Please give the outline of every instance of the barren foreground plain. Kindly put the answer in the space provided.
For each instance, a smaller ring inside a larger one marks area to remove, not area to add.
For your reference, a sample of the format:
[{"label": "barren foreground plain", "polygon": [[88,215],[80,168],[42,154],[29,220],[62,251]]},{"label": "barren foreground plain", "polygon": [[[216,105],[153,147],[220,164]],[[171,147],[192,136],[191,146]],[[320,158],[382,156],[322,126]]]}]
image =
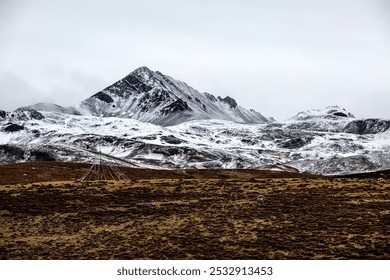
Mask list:
[{"label": "barren foreground plain", "polygon": [[170,171],[135,169],[122,169],[131,180],[76,182],[86,171],[89,165],[65,163],[35,162],[19,164],[0,165],[0,259],[390,259],[390,183],[389,172],[374,173],[345,177],[326,177],[303,174],[248,170],[186,170]]}]

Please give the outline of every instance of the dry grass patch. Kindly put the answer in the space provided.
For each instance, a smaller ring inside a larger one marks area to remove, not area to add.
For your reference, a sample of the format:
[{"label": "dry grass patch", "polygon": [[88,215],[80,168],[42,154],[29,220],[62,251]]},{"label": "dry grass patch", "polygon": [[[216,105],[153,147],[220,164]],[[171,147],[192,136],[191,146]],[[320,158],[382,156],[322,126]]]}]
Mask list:
[{"label": "dry grass patch", "polygon": [[390,184],[384,180],[341,178],[273,178],[254,177],[255,173],[234,171],[226,173],[217,172],[217,178],[210,178],[211,172],[201,179],[201,171],[180,173],[160,174],[162,178],[141,178],[125,181],[102,181],[81,183],[67,180],[42,183],[8,184],[0,186],[0,259],[7,259],[389,259],[390,247],[389,243],[390,221],[389,202]]}]

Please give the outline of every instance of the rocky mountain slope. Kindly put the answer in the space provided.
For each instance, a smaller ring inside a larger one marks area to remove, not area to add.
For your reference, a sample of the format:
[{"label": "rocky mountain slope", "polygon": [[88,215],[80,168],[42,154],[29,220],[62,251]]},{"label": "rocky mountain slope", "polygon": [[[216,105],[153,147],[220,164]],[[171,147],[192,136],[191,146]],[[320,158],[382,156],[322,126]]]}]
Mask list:
[{"label": "rocky mountain slope", "polygon": [[41,103],[31,106],[18,109],[20,110],[33,109],[39,111],[45,111],[90,116],[129,118],[160,125],[167,126],[174,125],[191,120],[218,119],[238,122],[241,123],[265,123],[269,120],[259,113],[253,110],[248,110],[239,106],[235,100],[230,97],[220,98],[208,93],[201,93],[189,86],[184,82],[178,81],[157,71],[152,71],[145,67],[140,67],[125,77],[99,92],[72,107],[66,108],[53,104],[45,104]]},{"label": "rocky mountain slope", "polygon": [[344,109],[334,106],[318,110],[310,110],[299,113],[287,121],[281,122],[266,119],[260,113],[242,108],[232,98],[218,98],[206,93],[201,93],[183,83],[157,72],[142,67],[107,88],[74,106],[65,108],[58,105],[41,103],[11,112],[0,111],[0,163],[31,161],[59,161],[92,162],[101,157],[104,162],[117,162],[123,165],[153,168],[244,168],[282,170],[292,172],[300,171],[321,174],[347,174],[386,169],[390,169],[390,121],[379,119],[357,119],[350,113]]},{"label": "rocky mountain slope", "polygon": [[[301,120],[294,119],[281,123],[245,124],[221,120],[203,120],[191,121],[168,127],[164,127],[132,119],[109,117],[81,116],[49,112],[38,112],[33,110],[5,113],[0,118],[0,162],[13,162],[42,160],[88,162],[96,161],[100,150],[104,161],[116,161],[125,165],[156,168],[246,168],[297,171],[324,174],[346,174],[390,168],[390,130],[382,131],[383,126],[377,126],[375,133],[358,133],[366,128],[366,122],[343,116],[331,116],[327,111],[331,110],[344,111],[338,107],[324,109],[324,116]],[[363,124],[356,131],[346,132],[352,124]],[[383,120],[377,123],[390,123]]]}]

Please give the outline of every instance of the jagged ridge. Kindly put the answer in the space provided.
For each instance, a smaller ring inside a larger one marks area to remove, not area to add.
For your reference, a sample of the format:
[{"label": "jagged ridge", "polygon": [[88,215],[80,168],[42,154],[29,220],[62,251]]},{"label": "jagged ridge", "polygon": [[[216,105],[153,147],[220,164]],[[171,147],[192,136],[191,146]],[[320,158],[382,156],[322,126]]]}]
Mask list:
[{"label": "jagged ridge", "polygon": [[217,98],[210,94],[206,93],[201,93],[184,83],[176,80],[157,71],[155,72],[150,70],[146,67],[142,67],[137,69],[122,79],[98,93],[76,105],[75,109],[82,115],[131,118],[150,123],[167,126],[177,124],[191,120],[212,119],[228,120],[243,123],[264,123],[269,121],[263,116],[257,112],[240,107],[232,97]]}]

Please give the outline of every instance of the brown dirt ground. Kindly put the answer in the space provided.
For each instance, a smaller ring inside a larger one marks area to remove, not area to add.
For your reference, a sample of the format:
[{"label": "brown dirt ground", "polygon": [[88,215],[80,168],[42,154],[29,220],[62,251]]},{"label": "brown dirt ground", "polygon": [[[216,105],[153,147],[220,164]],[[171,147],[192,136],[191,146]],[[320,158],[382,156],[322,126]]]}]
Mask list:
[{"label": "brown dirt ground", "polygon": [[87,165],[57,163],[28,163],[0,166],[0,259],[390,259],[390,180],[371,178],[328,178],[297,174],[274,173],[243,170],[198,170],[188,171],[124,170],[133,180],[119,181],[74,182],[88,169]]}]

